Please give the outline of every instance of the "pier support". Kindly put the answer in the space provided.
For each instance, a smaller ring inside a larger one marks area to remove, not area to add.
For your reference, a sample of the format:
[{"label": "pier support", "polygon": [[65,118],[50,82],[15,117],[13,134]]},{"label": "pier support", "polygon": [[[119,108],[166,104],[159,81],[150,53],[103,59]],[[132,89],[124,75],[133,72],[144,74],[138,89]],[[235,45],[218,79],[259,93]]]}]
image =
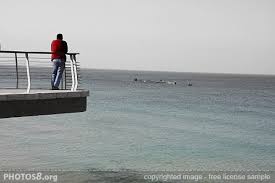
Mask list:
[{"label": "pier support", "polygon": [[35,91],[35,90],[28,94],[24,93],[0,93],[0,118],[18,117],[25,116],[45,115],[54,114],[65,113],[82,112],[86,111],[87,105],[87,97],[89,94],[89,92],[85,90],[78,90],[73,92],[69,91],[50,91],[52,90],[46,91]]}]

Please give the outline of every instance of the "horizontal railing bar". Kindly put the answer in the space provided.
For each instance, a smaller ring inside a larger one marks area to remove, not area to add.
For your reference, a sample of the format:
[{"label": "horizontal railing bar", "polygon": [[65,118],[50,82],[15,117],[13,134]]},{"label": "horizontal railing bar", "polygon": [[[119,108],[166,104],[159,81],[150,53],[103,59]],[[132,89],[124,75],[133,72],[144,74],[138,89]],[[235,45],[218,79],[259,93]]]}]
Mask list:
[{"label": "horizontal railing bar", "polygon": [[[47,76],[48,74],[49,78],[52,74],[53,73],[49,73],[47,74],[48,73],[40,74],[37,72],[36,73],[32,72],[31,73],[32,75],[39,76]],[[24,76],[27,74],[23,72],[21,72],[20,74],[19,72],[19,76]]]},{"label": "horizontal railing bar", "polygon": [[48,60],[31,60],[31,59],[29,60],[33,63],[47,63],[47,64],[51,63],[50,59]]},{"label": "horizontal railing bar", "polygon": [[29,57],[29,59],[32,59],[32,62],[34,58],[36,62],[36,60],[38,60],[42,61],[47,60],[49,60],[50,62],[51,58],[39,58]]},{"label": "horizontal railing bar", "polygon": [[[73,81],[71,80],[66,80],[66,83],[71,83]],[[83,81],[79,80],[77,81],[81,82]]]},{"label": "horizontal railing bar", "polygon": [[[71,78],[66,78],[66,80],[71,80]],[[81,79],[82,79],[82,78],[81,77]]]},{"label": "horizontal railing bar", "polygon": [[[38,78],[35,80],[31,80],[34,82],[38,82],[38,83],[43,80],[44,81],[45,80],[46,81],[50,81],[50,78]],[[22,80],[26,80],[29,78],[24,77],[26,78],[22,78],[18,79],[21,81]],[[16,77],[14,78],[10,78],[12,79],[16,79]],[[43,84],[42,83],[42,85],[43,85]]]},{"label": "horizontal railing bar", "polygon": [[47,59],[51,59],[51,57],[31,57],[31,56],[28,58],[33,59],[41,59],[42,60]]},{"label": "horizontal railing bar", "polygon": [[[27,54],[25,53],[30,54],[54,54],[51,52],[37,52],[29,51],[31,52],[23,51],[14,51],[0,50],[0,53],[22,53]],[[80,53],[65,53],[68,55],[77,55]]]},{"label": "horizontal railing bar", "polygon": [[14,71],[15,69],[15,67],[11,68],[0,68],[1,71],[8,71],[6,72],[10,71]]},{"label": "horizontal railing bar", "polygon": [[[70,81],[72,80],[67,78],[66,81]],[[81,80],[80,78],[79,80]]]},{"label": "horizontal railing bar", "polygon": [[[21,73],[19,74],[17,75],[19,76],[26,76],[26,73]],[[40,76],[36,74],[36,73],[32,73],[30,74],[38,77],[39,77]],[[39,75],[42,76],[47,76],[51,77],[51,74],[46,75],[46,74],[42,75]],[[34,77],[34,79],[35,79],[35,78]]]},{"label": "horizontal railing bar", "polygon": [[[40,80],[40,78],[43,79],[43,78],[46,79],[52,79],[50,78],[44,77],[40,77],[33,80]],[[19,80],[22,79],[26,79],[28,77],[20,77]]]},{"label": "horizontal railing bar", "polygon": [[6,58],[4,59],[9,58],[15,58],[13,57],[4,57],[0,56],[0,58]]},{"label": "horizontal railing bar", "polygon": [[[0,58],[16,58],[14,56],[12,57],[1,57],[0,55]],[[19,59],[24,59],[26,57],[17,57],[18,59],[21,58]]]},{"label": "horizontal railing bar", "polygon": [[[80,71],[80,68],[77,68],[77,71]],[[68,69],[71,69],[66,67],[65,69],[70,70]]]}]

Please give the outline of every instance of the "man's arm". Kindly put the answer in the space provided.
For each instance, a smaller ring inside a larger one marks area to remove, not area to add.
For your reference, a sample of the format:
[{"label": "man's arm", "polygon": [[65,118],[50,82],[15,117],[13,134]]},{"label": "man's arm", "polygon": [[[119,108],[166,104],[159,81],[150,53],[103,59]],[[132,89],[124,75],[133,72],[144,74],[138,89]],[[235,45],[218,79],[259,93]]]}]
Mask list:
[{"label": "man's arm", "polygon": [[65,54],[68,53],[68,46],[66,41],[63,41],[64,51]]}]

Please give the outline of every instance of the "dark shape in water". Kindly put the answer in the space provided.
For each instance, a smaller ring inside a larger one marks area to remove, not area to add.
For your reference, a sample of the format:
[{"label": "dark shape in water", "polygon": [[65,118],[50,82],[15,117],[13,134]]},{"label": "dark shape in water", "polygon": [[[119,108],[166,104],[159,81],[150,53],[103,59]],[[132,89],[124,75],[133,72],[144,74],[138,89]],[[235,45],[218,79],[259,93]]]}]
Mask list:
[{"label": "dark shape in water", "polygon": [[169,81],[161,80],[157,81],[149,80],[144,80],[136,78],[134,78],[134,81],[137,82],[150,83],[165,84],[171,84],[176,85],[176,81]]}]

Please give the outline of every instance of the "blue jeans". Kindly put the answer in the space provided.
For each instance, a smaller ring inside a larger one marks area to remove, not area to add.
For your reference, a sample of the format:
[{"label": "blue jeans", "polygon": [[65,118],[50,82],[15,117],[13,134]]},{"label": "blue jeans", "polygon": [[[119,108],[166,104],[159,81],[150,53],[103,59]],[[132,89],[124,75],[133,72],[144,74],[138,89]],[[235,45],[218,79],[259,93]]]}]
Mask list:
[{"label": "blue jeans", "polygon": [[62,79],[62,75],[65,68],[65,62],[60,59],[55,59],[51,62],[53,62],[53,69],[51,83],[52,87],[54,87],[58,88],[61,80]]}]

